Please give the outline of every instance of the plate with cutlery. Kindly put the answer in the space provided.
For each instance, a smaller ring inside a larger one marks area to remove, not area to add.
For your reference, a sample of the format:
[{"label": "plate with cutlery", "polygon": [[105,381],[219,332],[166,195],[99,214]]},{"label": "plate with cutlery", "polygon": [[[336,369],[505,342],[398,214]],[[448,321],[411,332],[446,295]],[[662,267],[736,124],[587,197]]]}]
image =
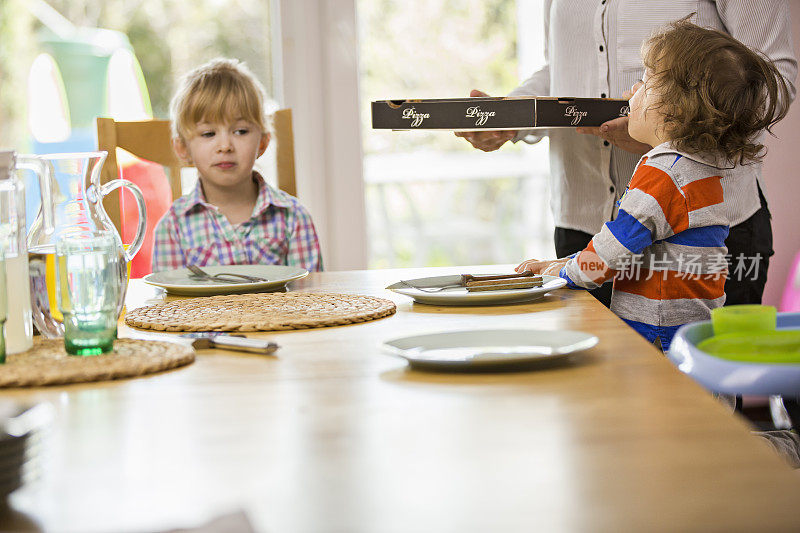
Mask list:
[{"label": "plate with cutlery", "polygon": [[223,266],[197,266],[153,273],[143,277],[146,283],[164,288],[171,294],[187,296],[198,296],[252,292],[275,292],[285,290],[288,283],[306,277],[309,271],[298,267],[279,265],[225,265]]},{"label": "plate with cutlery", "polygon": [[407,280],[402,280],[387,287],[388,290],[411,297],[418,303],[433,305],[447,305],[467,306],[496,305],[526,302],[543,298],[548,292],[565,286],[567,281],[559,277],[544,275],[535,275],[527,273],[475,275],[466,274],[430,277]]}]

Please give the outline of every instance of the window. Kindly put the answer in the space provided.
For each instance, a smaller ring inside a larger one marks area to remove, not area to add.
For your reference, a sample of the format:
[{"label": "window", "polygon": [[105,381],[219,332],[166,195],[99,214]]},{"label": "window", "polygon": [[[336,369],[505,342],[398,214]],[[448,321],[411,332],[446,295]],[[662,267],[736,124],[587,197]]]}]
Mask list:
[{"label": "window", "polygon": [[[89,0],[11,0],[0,2],[0,50],[11,50],[15,53],[0,54],[0,79],[4,80],[0,98],[0,146],[11,147],[21,153],[90,152],[96,149],[96,116],[109,116],[118,120],[141,120],[154,117],[167,119],[169,103],[179,77],[188,70],[214,57],[227,56],[244,60],[270,93],[273,85],[270,41],[270,0],[195,0],[189,3],[166,0],[120,0],[112,2]],[[39,205],[38,184],[31,174],[26,179],[28,225],[32,222]],[[184,192],[195,183],[196,173],[189,172],[184,184]],[[274,167],[274,153],[268,152],[262,165],[270,169]],[[134,158],[120,154],[121,164],[133,163]]]},{"label": "window", "polygon": [[534,146],[509,144],[493,154],[478,151],[449,132],[393,132],[371,130],[369,105],[370,101],[393,98],[426,98],[466,96],[473,87],[494,95],[505,95],[543,63],[541,2],[526,0],[359,0],[357,4],[359,21],[360,89],[362,109],[365,189],[370,267],[392,267],[514,263],[529,257],[552,257],[552,226],[546,183],[549,166],[546,140]]},{"label": "window", "polygon": [[[0,3],[0,49],[13,50],[14,54],[0,54],[0,73],[4,82],[0,105],[0,145],[13,147],[21,152],[37,151],[94,150],[94,116],[112,116],[121,120],[168,116],[168,104],[178,79],[186,71],[216,56],[234,57],[245,61],[270,92],[272,88],[269,7],[270,0],[194,0],[188,3],[165,0],[121,0],[110,2],[91,0],[11,0]],[[33,134],[48,119],[31,106],[30,98],[42,94],[47,104],[59,108],[48,110],[57,129],[49,128],[41,138]],[[33,117],[33,130],[27,125]]]}]

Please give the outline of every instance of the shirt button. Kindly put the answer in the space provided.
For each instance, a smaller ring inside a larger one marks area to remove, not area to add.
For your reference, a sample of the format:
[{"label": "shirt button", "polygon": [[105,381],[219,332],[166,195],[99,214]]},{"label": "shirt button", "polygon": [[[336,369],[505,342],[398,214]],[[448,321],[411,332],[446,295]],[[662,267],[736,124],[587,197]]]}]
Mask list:
[{"label": "shirt button", "polygon": [[601,98],[606,98],[606,93],[601,93]]},{"label": "shirt button", "polygon": [[612,185],[609,189],[610,193],[614,193],[615,191],[614,185],[613,187]]},{"label": "shirt button", "polygon": [[601,52],[605,50],[604,49],[603,45],[601,45],[600,44],[599,49]]},{"label": "shirt button", "polygon": [[609,141],[605,141],[603,142],[604,146],[608,146],[610,145]]}]

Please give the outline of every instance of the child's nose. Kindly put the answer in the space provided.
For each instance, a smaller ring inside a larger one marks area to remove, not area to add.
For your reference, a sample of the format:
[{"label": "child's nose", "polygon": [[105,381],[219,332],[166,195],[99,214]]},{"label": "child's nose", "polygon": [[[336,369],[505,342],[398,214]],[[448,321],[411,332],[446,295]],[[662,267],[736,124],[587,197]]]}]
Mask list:
[{"label": "child's nose", "polygon": [[229,151],[232,147],[232,137],[225,133],[223,133],[217,136],[218,142],[217,148],[221,151]]}]

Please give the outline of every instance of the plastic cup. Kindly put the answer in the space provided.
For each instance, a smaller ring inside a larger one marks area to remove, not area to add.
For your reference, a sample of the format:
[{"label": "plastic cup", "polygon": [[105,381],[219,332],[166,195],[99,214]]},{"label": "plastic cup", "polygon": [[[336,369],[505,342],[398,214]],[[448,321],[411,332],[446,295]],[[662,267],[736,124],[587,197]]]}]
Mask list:
[{"label": "plastic cup", "polygon": [[97,355],[111,351],[117,335],[117,305],[120,292],[119,281],[119,254],[114,236],[109,232],[70,233],[60,237],[56,243],[57,304],[64,318],[64,332],[65,348],[68,354],[84,356]]}]

